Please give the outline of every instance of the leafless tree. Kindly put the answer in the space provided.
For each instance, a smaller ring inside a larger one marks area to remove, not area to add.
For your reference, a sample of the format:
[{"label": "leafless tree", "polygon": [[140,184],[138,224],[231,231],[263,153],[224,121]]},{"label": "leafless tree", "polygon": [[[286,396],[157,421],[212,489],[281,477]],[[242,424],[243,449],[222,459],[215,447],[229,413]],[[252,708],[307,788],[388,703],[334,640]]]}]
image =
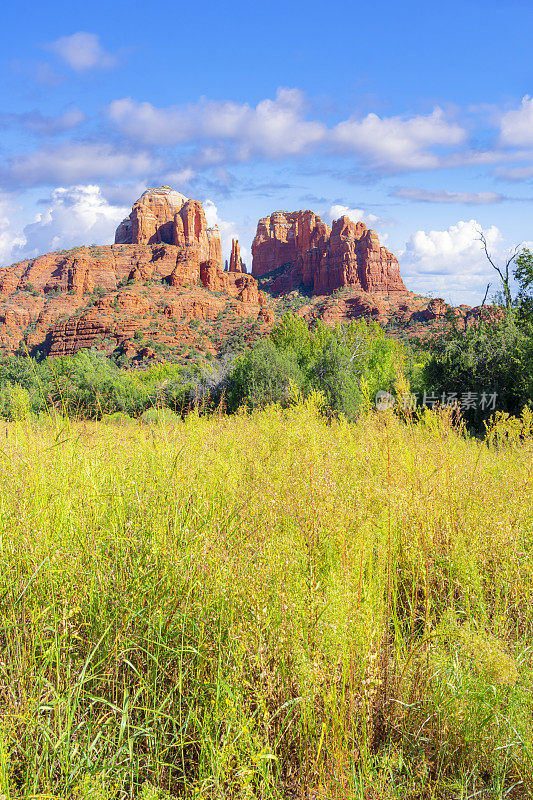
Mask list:
[{"label": "leafless tree", "polygon": [[234,366],[238,353],[227,353],[209,364],[204,366],[200,374],[193,379],[193,386],[191,389],[190,395],[195,405],[200,407],[206,404],[210,398],[220,396],[227,386],[229,376]]},{"label": "leafless tree", "polygon": [[[499,267],[495,262],[489,252],[486,238],[482,229],[478,229],[479,236],[478,240],[481,242],[487,259],[492,267],[498,274],[502,282],[503,293],[507,310],[511,310],[512,306],[512,297],[510,287],[510,269],[511,265],[519,254],[520,245],[516,245],[512,253],[503,266]],[[487,289],[483,303],[485,302],[489,286]]]}]

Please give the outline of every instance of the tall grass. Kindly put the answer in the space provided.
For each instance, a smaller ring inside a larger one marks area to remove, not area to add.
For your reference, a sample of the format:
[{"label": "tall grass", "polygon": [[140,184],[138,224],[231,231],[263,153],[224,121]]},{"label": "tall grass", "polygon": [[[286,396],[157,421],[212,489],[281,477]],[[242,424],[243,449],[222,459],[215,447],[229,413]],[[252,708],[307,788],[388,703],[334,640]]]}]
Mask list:
[{"label": "tall grass", "polygon": [[464,437],[447,416],[427,412],[418,424],[368,412],[356,424],[322,419],[313,398],[284,410],[275,406],[246,415],[202,417],[194,414],[173,424],[156,425],[20,421],[0,426],[0,794],[5,798],[268,798],[526,798],[533,792],[532,688],[533,554],[531,494],[533,443],[521,427],[500,419],[489,444]]}]

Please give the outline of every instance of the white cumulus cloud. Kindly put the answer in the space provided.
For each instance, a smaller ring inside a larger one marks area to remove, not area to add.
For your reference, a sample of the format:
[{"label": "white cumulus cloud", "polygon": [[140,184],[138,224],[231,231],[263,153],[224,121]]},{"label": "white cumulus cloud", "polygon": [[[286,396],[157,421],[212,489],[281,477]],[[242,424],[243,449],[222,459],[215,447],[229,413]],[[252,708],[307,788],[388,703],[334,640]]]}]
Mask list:
[{"label": "white cumulus cloud", "polygon": [[47,48],[74,70],[81,72],[97,68],[109,68],[115,65],[117,61],[116,57],[103,48],[97,35],[93,33],[80,31],[68,36],[62,37],[48,44]]},{"label": "white cumulus cloud", "polygon": [[263,99],[256,106],[230,101],[215,101],[203,98],[195,104],[163,108],[128,98],[113,101],[108,108],[110,118],[125,135],[153,145],[168,145],[180,143],[202,143],[202,163],[217,164],[229,160],[246,161],[254,157],[277,158],[304,154],[325,145],[342,154],[355,154],[366,160],[370,166],[391,170],[418,169],[431,169],[440,165],[443,157],[432,151],[436,146],[454,147],[466,140],[466,131],[456,123],[449,121],[441,108],[435,108],[431,114],[403,118],[398,116],[382,118],[372,112],[362,119],[351,118],[329,128],[324,121],[306,119],[306,98],[299,89],[279,88],[274,99]]},{"label": "white cumulus cloud", "polygon": [[60,249],[64,249],[85,244],[111,244],[114,240],[115,230],[120,221],[131,211],[127,206],[112,205],[104,197],[98,185],[79,185],[66,188],[60,187],[54,189],[44,210],[38,214],[33,222],[25,226],[19,247],[14,251],[18,259],[25,258]]},{"label": "white cumulus cloud", "polygon": [[360,221],[369,227],[371,227],[376,224],[383,224],[384,220],[372,213],[366,211],[360,208],[351,208],[347,206],[339,204],[333,204],[330,208],[326,216],[331,221],[335,220],[343,216],[347,216],[354,222]]},{"label": "white cumulus cloud", "polygon": [[409,239],[403,252],[399,253],[401,270],[409,289],[424,294],[430,293],[455,303],[480,304],[488,282],[491,282],[494,289],[498,289],[496,275],[488,263],[479,239],[481,230],[484,233],[489,250],[496,254],[501,243],[501,234],[498,228],[493,225],[485,229],[474,219],[467,221],[459,221],[445,230],[416,231]]},{"label": "white cumulus cloud", "polygon": [[[364,168],[388,172],[442,168],[456,165],[474,157],[461,151],[467,132],[437,107],[431,114],[402,117],[398,116],[384,117],[371,113],[361,119],[351,118],[329,127],[324,120],[308,118],[308,104],[304,93],[294,88],[279,88],[274,98],[261,99],[255,106],[228,100],[212,100],[206,97],[188,105],[162,107],[128,98],[115,100],[108,105],[108,118],[127,140],[143,143],[141,150],[126,146],[119,149],[107,141],[68,141],[56,146],[12,156],[10,168],[0,169],[5,186],[53,185],[83,182],[104,182],[112,177],[146,177],[147,172],[164,176],[165,166],[155,154],[156,148],[180,145],[184,148],[177,173],[180,182],[187,182],[201,170],[259,159],[272,160],[309,155],[320,151],[325,154],[356,158]],[[85,120],[83,113],[77,109],[72,109],[57,118],[47,117],[37,112],[4,115],[3,120],[10,124],[21,124],[43,135],[69,130]],[[489,163],[486,154],[475,154],[476,163]],[[172,173],[177,171],[171,166],[167,171]]]},{"label": "white cumulus cloud", "polygon": [[[205,150],[205,158],[208,163],[218,163],[229,157],[245,162],[256,155],[272,158],[300,154],[324,139],[327,130],[323,123],[305,120],[305,99],[303,93],[296,89],[279,88],[274,99],[263,99],[254,107],[246,103],[238,103],[231,101],[216,101],[203,98],[193,104],[159,109],[148,102],[138,102],[130,98],[113,101],[109,107],[110,118],[124,134],[149,144],[162,145],[190,142],[216,142]],[[228,144],[232,148],[230,153],[226,152]]]},{"label": "white cumulus cloud", "polygon": [[12,253],[24,245],[25,239],[22,233],[16,229],[13,223],[14,216],[18,210],[9,196],[0,194],[0,265],[8,265],[13,263]]}]

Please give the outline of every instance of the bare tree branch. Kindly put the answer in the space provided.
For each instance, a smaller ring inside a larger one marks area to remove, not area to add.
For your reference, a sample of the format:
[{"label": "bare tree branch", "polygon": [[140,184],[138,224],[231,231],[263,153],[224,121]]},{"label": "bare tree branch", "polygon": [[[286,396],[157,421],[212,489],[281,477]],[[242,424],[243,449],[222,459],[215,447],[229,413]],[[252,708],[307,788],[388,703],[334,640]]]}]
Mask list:
[{"label": "bare tree branch", "polygon": [[483,300],[481,306],[481,308],[483,308],[485,304],[487,297],[489,289],[491,285],[492,284],[488,283],[487,286]]},{"label": "bare tree branch", "polygon": [[[477,231],[479,235],[478,239],[482,244],[486,257],[492,267],[498,274],[502,282],[503,293],[505,298],[506,306],[509,312],[512,308],[512,297],[509,282],[509,274],[510,266],[517,256],[519,251],[520,245],[516,245],[513,252],[505,264],[503,270],[495,263],[489,252],[486,238],[483,230],[480,227]],[[484,305],[486,298],[486,292],[483,304]]]},{"label": "bare tree branch", "polygon": [[508,261],[506,262],[506,266],[507,274],[509,268],[511,264],[516,258],[520,250],[521,245],[516,245],[512,254]]}]

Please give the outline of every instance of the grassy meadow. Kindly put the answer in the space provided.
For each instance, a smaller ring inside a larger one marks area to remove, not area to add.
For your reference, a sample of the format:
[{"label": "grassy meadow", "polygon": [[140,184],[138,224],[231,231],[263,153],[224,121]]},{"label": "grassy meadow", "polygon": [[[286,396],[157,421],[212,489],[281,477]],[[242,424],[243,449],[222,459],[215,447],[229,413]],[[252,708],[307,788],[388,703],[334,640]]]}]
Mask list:
[{"label": "grassy meadow", "polygon": [[446,413],[427,412],[417,423],[368,410],[354,424],[320,415],[320,399],[313,394],[308,400],[231,416],[190,414],[182,420],[146,425],[133,421],[20,420],[0,423],[0,794],[1,798],[111,798],[310,799],[525,798],[533,795],[533,533],[531,418],[499,421],[486,441],[463,435]]}]

